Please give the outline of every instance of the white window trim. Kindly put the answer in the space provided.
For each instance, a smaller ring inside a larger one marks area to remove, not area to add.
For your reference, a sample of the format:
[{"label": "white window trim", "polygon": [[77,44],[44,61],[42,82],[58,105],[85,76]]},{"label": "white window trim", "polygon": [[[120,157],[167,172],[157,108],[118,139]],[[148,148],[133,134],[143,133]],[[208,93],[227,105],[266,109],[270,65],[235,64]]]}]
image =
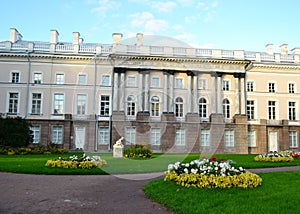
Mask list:
[{"label": "white window trim", "polygon": [[[162,104],[161,99],[162,101],[161,97],[155,94],[154,95],[150,97],[150,117],[155,118],[160,118],[161,116],[161,112]],[[158,116],[153,116],[152,113],[152,97],[156,97],[155,96],[159,98],[159,102],[157,102],[159,106],[158,112]]]},{"label": "white window trim", "polygon": [[[7,93],[6,106],[6,110],[7,114],[11,114],[15,115],[16,113],[16,115],[20,114],[20,100],[21,92],[17,91],[8,91]],[[9,107],[10,93],[17,93],[18,95],[18,99],[17,112],[15,113],[10,113],[9,111]]]},{"label": "white window trim", "polygon": [[[277,93],[278,92],[277,87],[277,82],[272,80],[270,80],[269,82],[268,80],[267,87],[267,92],[270,93]],[[275,92],[269,92],[269,84],[272,84],[270,83],[274,83],[274,88]]]},{"label": "white window trim", "polygon": [[299,120],[298,111],[299,111],[298,107],[298,103],[297,100],[287,100],[287,104],[285,105],[287,105],[286,109],[287,113],[287,117],[285,118],[289,119],[289,102],[295,102],[295,120]]},{"label": "white window trim", "polygon": [[[225,148],[234,148],[235,146],[235,134],[234,130],[230,129],[226,129],[224,133],[224,144]],[[228,142],[226,142],[226,132],[232,132],[233,133],[232,137],[233,135],[233,142]],[[228,143],[229,143],[231,144],[229,145]]]},{"label": "white window trim", "polygon": [[[66,96],[64,92],[53,92],[52,97],[52,107],[51,114],[54,115],[58,115],[56,114],[54,113],[55,105],[55,94],[62,94],[64,95],[64,99],[63,110],[62,114],[65,114],[66,110],[65,108],[66,104]],[[59,115],[61,114],[57,114]]]},{"label": "white window trim", "polygon": [[[112,99],[112,95],[108,94],[100,94],[99,97],[98,113],[99,117],[103,118],[107,118],[112,115],[112,101],[113,103]],[[109,96],[109,114],[110,115],[106,116],[100,114],[101,112],[101,96]]]},{"label": "white window trim", "polygon": [[[178,146],[186,146],[186,130],[182,128],[177,128],[175,131],[175,145]],[[181,141],[180,144],[178,143],[176,138],[177,134],[177,131],[183,132],[184,136],[184,142],[182,143]]]},{"label": "white window trim", "polygon": [[[150,133],[150,141],[151,145],[152,145],[156,146],[161,145],[161,128],[151,128]],[[155,141],[155,142],[152,141],[153,137],[152,139],[152,135],[154,132],[151,132],[155,129],[155,130],[159,130],[159,132],[155,132],[156,133],[155,137],[158,133],[159,135],[159,142]]]},{"label": "white window trim", "polygon": [[257,99],[250,98],[246,100],[246,112],[247,110],[247,101],[254,101],[254,119],[251,120],[256,120],[258,116],[258,105],[257,107],[258,103]]},{"label": "white window trim", "polygon": [[83,115],[87,115],[88,113],[88,94],[82,93],[77,93],[76,95],[75,93],[75,97],[76,103],[75,110],[74,114],[77,115],[78,105],[78,95],[85,95],[86,97],[85,110],[85,114],[80,114]]},{"label": "white window trim", "polygon": [[[225,78],[223,79],[222,80],[222,91],[230,91],[231,89],[231,80],[226,78]],[[225,86],[223,84],[225,83],[223,82],[228,82],[228,90],[223,90],[223,86]]]},{"label": "white window trim", "polygon": [[[109,133],[109,126],[100,126],[98,129],[98,145],[109,145],[110,138]],[[102,128],[106,128],[104,129],[108,131],[108,142],[106,143],[100,142],[100,129]]]},{"label": "white window trim", "polygon": [[[151,87],[155,88],[159,88],[160,86],[160,77],[158,76],[152,76],[151,79]],[[153,83],[153,79],[156,78],[158,79],[158,85],[154,85]]]},{"label": "white window trim", "polygon": [[[65,79],[66,77],[64,72],[57,72],[56,71],[54,80],[55,84],[61,85],[65,84],[66,79],[65,81]],[[64,79],[63,77],[63,83],[58,83],[57,80],[57,75],[61,75],[59,74],[63,75]]]},{"label": "white window trim", "polygon": [[[134,129],[135,130],[134,137],[134,142],[129,142],[128,140],[129,144],[134,144],[132,145],[136,144],[136,127],[134,126],[126,126],[125,129],[125,141],[126,143],[128,139],[127,136],[127,130],[129,129],[133,130]],[[131,136],[129,140],[133,140],[131,138]]]},{"label": "white window trim", "polygon": [[[134,75],[128,75],[126,79],[127,81],[127,82],[126,86],[129,87],[136,87],[137,83],[137,77]],[[129,78],[134,78],[135,80],[133,85],[128,84],[132,82],[129,81]]]},{"label": "white window trim", "polygon": [[294,84],[294,93],[297,93],[297,86],[296,82],[292,81],[288,81],[287,84],[287,91],[289,94],[289,84]]},{"label": "white window trim", "polygon": [[[200,132],[200,140],[199,138],[200,142],[200,146],[203,147],[209,147],[210,145],[210,138],[211,138],[210,134],[210,130],[208,129],[201,129]],[[202,137],[202,133],[204,132],[208,132],[208,142],[203,142],[201,141]]]},{"label": "white window trim", "polygon": [[247,88],[248,90],[247,85],[247,83],[250,82],[254,83],[253,84],[253,92],[255,91],[256,91],[256,85],[254,80],[248,79],[247,78],[246,85],[246,87],[247,92],[252,92],[252,91],[248,91]]},{"label": "white window trim", "polygon": [[[34,125],[30,128],[34,127],[38,127],[39,131],[39,139],[38,140],[40,141],[36,142],[34,141],[31,143],[35,144],[39,144],[41,141],[41,125],[35,125],[37,124]],[[31,131],[33,130],[31,129],[30,129]]]},{"label": "white window trim", "polygon": [[268,102],[271,101],[275,101],[275,112],[276,110],[275,115],[275,119],[273,120],[279,120],[279,114],[280,116],[279,111],[280,111],[279,106],[279,101],[276,99],[267,99],[266,102],[267,114],[266,118],[268,119],[266,120],[270,120],[268,117],[269,112],[268,109],[269,107]]},{"label": "white window trim", "polygon": [[253,142],[249,142],[249,139],[248,142],[248,147],[257,147],[257,131],[255,130],[249,130],[248,133],[248,140],[249,138],[249,134],[252,133],[253,133],[253,140],[252,138]]},{"label": "white window trim", "polygon": [[35,82],[35,77],[34,79],[36,73],[37,74],[41,74],[41,83],[40,84],[43,84],[43,72],[41,71],[34,71],[32,77],[32,83],[34,84],[38,84],[40,83],[35,83],[34,80]]},{"label": "white window trim", "polygon": [[[174,88],[177,89],[184,89],[185,87],[184,78],[182,77],[175,77],[174,87],[175,86]],[[178,87],[176,83],[177,81],[178,80],[182,80],[182,87]]]},{"label": "white window trim", "polygon": [[[8,82],[9,82],[13,84],[17,84],[21,82],[21,72],[18,70],[11,70],[10,73],[10,77],[8,78],[10,78]],[[14,73],[19,73],[19,82],[17,83],[12,83],[12,80],[13,75],[12,74]]]},{"label": "white window trim", "polygon": [[[80,85],[87,85],[88,79],[88,75],[85,73],[78,73],[77,78],[77,84]],[[79,79],[80,81],[79,77],[81,76],[85,76],[86,78],[84,83],[80,83]]]},{"label": "white window trim", "polygon": [[[53,144],[62,145],[64,140],[64,126],[62,125],[52,125],[51,128],[51,143]],[[62,142],[52,142],[53,127],[56,126],[63,128],[62,129]]]},{"label": "white window trim", "polygon": [[292,146],[290,145],[290,141],[289,143],[289,147],[292,148],[298,148],[299,144],[299,139],[298,138],[299,134],[298,131],[294,130],[296,131],[291,131],[293,130],[289,131],[289,138],[290,136],[290,132],[296,132],[296,145]]},{"label": "white window trim", "polygon": [[[43,96],[44,98],[43,94],[44,96],[43,92],[39,91],[31,91],[30,96],[30,104],[29,102],[30,108],[29,106],[30,110],[29,108],[30,114],[32,114],[32,104],[33,96],[31,96],[35,93],[37,93],[41,94],[41,106],[39,115],[42,115],[43,113],[43,99],[44,101]],[[34,115],[36,115],[35,113]]]},{"label": "white window trim", "polygon": [[[111,86],[111,75],[107,74],[103,74],[101,77],[101,86],[105,86],[106,87]],[[108,76],[109,78],[109,80],[108,85],[103,84],[104,76]]]},{"label": "white window trim", "polygon": [[[201,90],[207,90],[208,88],[208,79],[204,78],[199,78],[198,83],[198,88]],[[203,82],[204,84],[205,85],[201,87],[201,84],[199,83]]]}]

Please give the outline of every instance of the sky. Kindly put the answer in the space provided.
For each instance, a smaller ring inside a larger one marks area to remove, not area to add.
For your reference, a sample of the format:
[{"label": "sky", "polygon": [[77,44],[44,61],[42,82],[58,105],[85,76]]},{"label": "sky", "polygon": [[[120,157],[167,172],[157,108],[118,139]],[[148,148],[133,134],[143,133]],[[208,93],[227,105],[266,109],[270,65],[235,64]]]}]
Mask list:
[{"label": "sky", "polygon": [[300,1],[292,0],[187,0],[69,0],[19,0],[1,2],[0,25],[0,41],[9,40],[9,28],[15,28],[23,35],[23,40],[30,41],[50,41],[50,30],[55,29],[59,32],[59,42],[73,42],[73,32],[79,32],[85,43],[91,43],[112,44],[112,33],[122,33],[124,38],[135,37],[137,33],[173,37],[191,45],[196,48],[209,48],[231,50],[265,51],[265,45],[271,43],[278,49],[281,44],[288,44],[289,50],[300,46],[300,32],[299,21]]}]

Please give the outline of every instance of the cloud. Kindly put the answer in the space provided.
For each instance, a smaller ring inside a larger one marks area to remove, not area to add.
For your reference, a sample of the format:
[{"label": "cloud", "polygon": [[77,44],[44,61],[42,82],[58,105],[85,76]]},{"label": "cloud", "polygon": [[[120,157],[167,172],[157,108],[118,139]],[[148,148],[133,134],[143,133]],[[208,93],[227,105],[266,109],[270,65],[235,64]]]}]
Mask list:
[{"label": "cloud", "polygon": [[173,1],[168,1],[166,2],[153,2],[151,3],[151,7],[158,11],[159,12],[170,12],[178,5]]},{"label": "cloud", "polygon": [[116,1],[106,0],[98,0],[97,2],[97,6],[91,9],[91,12],[101,16],[106,16],[107,11],[116,10],[121,6],[121,3]]},{"label": "cloud", "polygon": [[168,26],[168,23],[164,20],[159,19],[155,19],[152,13],[148,12],[144,12],[140,13],[137,13],[130,15],[130,18],[132,18],[131,25],[132,27],[136,28],[138,27],[143,29],[143,31],[158,32],[167,30]]}]

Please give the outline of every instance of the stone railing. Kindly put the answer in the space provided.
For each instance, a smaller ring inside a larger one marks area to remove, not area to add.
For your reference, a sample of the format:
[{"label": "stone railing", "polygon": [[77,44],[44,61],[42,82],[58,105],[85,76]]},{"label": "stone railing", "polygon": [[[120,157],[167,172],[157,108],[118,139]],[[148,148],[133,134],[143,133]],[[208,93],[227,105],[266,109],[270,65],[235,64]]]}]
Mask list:
[{"label": "stone railing", "polygon": [[184,57],[203,58],[228,59],[245,60],[249,60],[257,62],[293,63],[300,63],[300,49],[290,54],[285,55],[280,53],[268,54],[265,52],[252,52],[241,50],[232,50],[210,49],[189,48],[177,47],[148,46],[125,45],[121,44],[106,45],[91,43],[76,44],[68,43],[61,43],[53,44],[45,42],[38,42],[20,41],[13,43],[5,41],[0,43],[0,52],[38,52],[61,53],[76,54],[103,55],[105,56],[111,54],[128,54],[150,56]]}]

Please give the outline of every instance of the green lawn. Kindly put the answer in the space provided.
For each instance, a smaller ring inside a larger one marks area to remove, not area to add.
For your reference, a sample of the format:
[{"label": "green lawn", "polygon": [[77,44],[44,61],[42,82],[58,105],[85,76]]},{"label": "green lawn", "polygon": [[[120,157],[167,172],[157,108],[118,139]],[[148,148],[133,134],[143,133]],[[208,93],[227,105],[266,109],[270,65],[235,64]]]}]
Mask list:
[{"label": "green lawn", "polygon": [[240,189],[236,188],[228,189],[207,189],[187,188],[175,185],[174,183],[169,182],[165,182],[161,179],[152,181],[144,187],[144,191],[148,197],[157,202],[164,205],[171,210],[182,214],[186,213],[188,214],[192,213],[195,214],[199,213],[203,214],[207,213],[211,214],[216,213],[228,213],[232,214],[249,213],[299,213],[300,211],[299,205],[300,195],[300,171],[289,172],[265,173],[259,173],[263,180],[262,186],[254,189]]},{"label": "green lawn", "polygon": [[[113,174],[132,173],[155,172],[162,172],[167,170],[168,164],[178,161],[183,161],[188,162],[195,159],[197,159],[201,156],[198,154],[154,154],[152,159],[143,160],[139,159],[113,158],[111,153],[96,154],[101,156],[101,158],[107,161],[107,164],[101,168],[91,169],[71,169],[51,168],[45,167],[46,160],[55,159],[60,156],[67,157],[74,154],[80,155],[83,153],[70,153],[68,154],[58,155],[54,154],[48,155],[0,155],[0,171],[7,172],[39,174]],[[274,167],[283,166],[300,165],[300,158],[294,160],[296,161],[289,163],[271,163],[255,162],[253,159],[255,155],[235,155],[224,154],[220,155],[214,155],[218,158],[224,158],[234,160],[237,164],[249,169],[250,168]],[[85,153],[89,155],[96,155],[94,154]]]}]

